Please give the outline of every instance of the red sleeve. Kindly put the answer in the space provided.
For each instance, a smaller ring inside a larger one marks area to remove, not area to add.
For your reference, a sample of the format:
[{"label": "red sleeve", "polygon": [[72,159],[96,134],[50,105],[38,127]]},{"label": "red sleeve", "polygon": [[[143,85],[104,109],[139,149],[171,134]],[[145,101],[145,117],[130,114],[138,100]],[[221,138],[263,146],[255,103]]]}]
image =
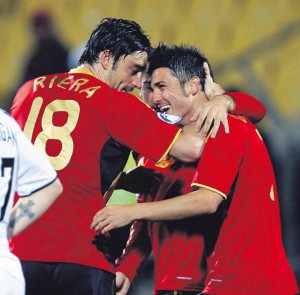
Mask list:
[{"label": "red sleeve", "polygon": [[138,271],[140,267],[150,254],[152,249],[149,234],[148,236],[147,222],[141,221],[135,221],[132,226],[130,231],[130,235],[128,241],[124,250],[120,258],[116,259],[116,271],[123,272],[129,279],[131,283],[136,276]]},{"label": "red sleeve", "polygon": [[130,94],[123,92],[117,92],[112,90],[110,99],[100,101],[105,111],[101,113],[101,120],[106,132],[118,142],[127,146],[138,153],[147,157],[157,162],[166,157],[176,140],[181,130],[177,126],[165,123],[157,118],[157,114],[148,106],[138,98]]},{"label": "red sleeve", "polygon": [[263,119],[266,113],[266,109],[265,107],[259,100],[252,96],[241,92],[225,92],[225,94],[229,95],[234,99],[236,103],[236,107],[234,111],[230,114],[237,115],[242,115],[246,117],[251,121],[254,123],[256,123]]}]

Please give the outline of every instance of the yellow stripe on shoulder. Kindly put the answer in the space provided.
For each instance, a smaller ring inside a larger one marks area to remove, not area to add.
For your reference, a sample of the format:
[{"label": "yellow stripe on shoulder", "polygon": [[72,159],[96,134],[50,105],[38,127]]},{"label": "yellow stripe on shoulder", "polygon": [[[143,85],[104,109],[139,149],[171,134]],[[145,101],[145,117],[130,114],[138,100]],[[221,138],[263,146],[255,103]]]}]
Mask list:
[{"label": "yellow stripe on shoulder", "polygon": [[255,129],[256,133],[261,141],[263,141],[263,139],[261,135],[257,129]]},{"label": "yellow stripe on shoulder", "polygon": [[192,183],[191,186],[202,188],[204,188],[217,193],[218,194],[225,200],[227,200],[227,195],[220,191],[208,186],[201,184],[196,183]]},{"label": "yellow stripe on shoulder", "polygon": [[275,201],[274,188],[272,184],[270,192],[270,199],[273,201]]},{"label": "yellow stripe on shoulder", "polygon": [[182,130],[183,129],[179,129],[176,135],[168,148],[164,154],[159,160],[157,163],[158,164],[162,161],[168,159],[169,156],[168,155],[171,149],[178,138]]},{"label": "yellow stripe on shoulder", "polygon": [[242,122],[247,123],[247,119],[243,116],[233,115],[229,114],[231,115],[227,115],[229,116],[242,121]]}]

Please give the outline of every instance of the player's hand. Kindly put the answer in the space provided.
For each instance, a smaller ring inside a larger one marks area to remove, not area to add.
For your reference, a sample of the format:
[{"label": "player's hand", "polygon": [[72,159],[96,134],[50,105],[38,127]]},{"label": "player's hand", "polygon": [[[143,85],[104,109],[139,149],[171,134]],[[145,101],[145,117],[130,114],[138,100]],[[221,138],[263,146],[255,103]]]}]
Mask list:
[{"label": "player's hand", "polygon": [[215,83],[210,73],[210,70],[208,65],[206,61],[203,65],[204,70],[206,75],[205,81],[204,88],[205,93],[208,99],[211,100],[216,96],[219,95],[221,95],[226,92],[225,91],[219,84]]},{"label": "player's hand", "polygon": [[97,212],[94,217],[91,225],[91,229],[93,229],[96,231],[101,231],[102,235],[113,229],[122,227],[129,224],[134,221],[133,217],[134,213],[133,209],[134,205],[110,205],[106,207]]},{"label": "player's hand", "polygon": [[142,167],[144,166],[138,166],[128,171],[122,173],[115,189],[122,189],[133,193],[148,194],[154,195],[159,187],[163,180],[163,175],[159,172],[153,169]]},{"label": "player's hand", "polygon": [[196,132],[201,132],[202,136],[207,136],[211,130],[211,136],[215,137],[219,128],[221,123],[224,125],[225,132],[229,134],[229,128],[227,116],[229,111],[231,111],[234,107],[234,102],[232,98],[228,95],[222,94],[225,92],[220,85],[214,82],[210,74],[210,71],[207,63],[204,63],[204,69],[206,74],[205,87],[205,93],[210,101],[205,104],[194,113],[190,121],[196,121],[197,119],[195,130],[196,128]]},{"label": "player's hand", "polygon": [[126,295],[128,293],[130,286],[130,281],[127,276],[125,276],[122,272],[118,272],[117,270],[116,275],[116,291],[117,291],[116,295]]}]

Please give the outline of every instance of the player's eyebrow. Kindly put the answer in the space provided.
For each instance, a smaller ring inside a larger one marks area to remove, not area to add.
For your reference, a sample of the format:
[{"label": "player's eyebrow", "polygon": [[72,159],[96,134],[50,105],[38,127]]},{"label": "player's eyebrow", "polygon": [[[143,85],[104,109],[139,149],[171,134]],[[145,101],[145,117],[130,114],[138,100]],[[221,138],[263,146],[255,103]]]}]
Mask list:
[{"label": "player's eyebrow", "polygon": [[147,66],[138,64],[134,64],[134,67],[140,71],[143,72],[146,70]]},{"label": "player's eyebrow", "polygon": [[158,87],[162,84],[164,84],[164,82],[162,81],[158,81],[154,83],[152,87]]}]

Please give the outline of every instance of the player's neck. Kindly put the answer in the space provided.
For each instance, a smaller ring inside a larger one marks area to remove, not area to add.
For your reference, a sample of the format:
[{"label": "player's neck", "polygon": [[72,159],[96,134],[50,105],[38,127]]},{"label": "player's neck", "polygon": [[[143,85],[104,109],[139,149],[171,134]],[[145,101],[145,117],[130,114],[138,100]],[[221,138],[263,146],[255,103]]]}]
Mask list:
[{"label": "player's neck", "polygon": [[104,82],[106,82],[104,72],[103,74],[100,68],[100,65],[94,64],[91,65],[91,64],[86,63],[80,66],[83,70],[90,72],[91,74],[92,75],[98,79]]}]

